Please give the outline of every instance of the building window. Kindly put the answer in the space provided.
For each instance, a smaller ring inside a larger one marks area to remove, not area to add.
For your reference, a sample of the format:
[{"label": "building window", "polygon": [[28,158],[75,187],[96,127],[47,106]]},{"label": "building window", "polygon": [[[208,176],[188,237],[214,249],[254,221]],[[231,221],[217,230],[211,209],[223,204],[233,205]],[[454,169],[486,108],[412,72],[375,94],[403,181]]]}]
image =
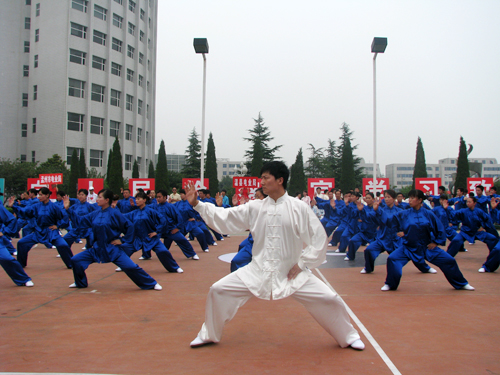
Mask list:
[{"label": "building window", "polygon": [[147,63],[148,71],[151,71],[151,63],[149,59],[148,59]]},{"label": "building window", "polygon": [[79,98],[84,98],[84,94],[85,82],[83,81],[78,80],[69,78],[69,90],[68,95],[71,96]]},{"label": "building window", "polygon": [[29,65],[24,65],[23,68],[23,76],[25,77],[29,77]]},{"label": "building window", "polygon": [[132,140],[132,138],[133,126],[128,124],[126,126],[126,130],[125,139],[128,140]]},{"label": "building window", "polygon": [[138,80],[138,85],[141,87],[143,87],[143,80],[144,80],[143,76],[139,75]]},{"label": "building window", "polygon": [[150,132],[146,131],[146,145],[149,145],[149,133]]},{"label": "building window", "polygon": [[34,55],[34,68],[37,68],[38,66],[38,55]]},{"label": "building window", "polygon": [[110,136],[113,137],[119,137],[119,132],[120,122],[115,121],[111,120],[110,121]]},{"label": "building window", "polygon": [[111,67],[111,73],[118,76],[121,76],[121,70],[122,66],[116,63],[112,62]]},{"label": "building window", "polygon": [[107,9],[104,8],[97,5],[94,5],[94,15],[95,17],[100,19],[106,21]]},{"label": "building window", "polygon": [[21,124],[22,133],[22,137],[27,137],[27,133],[28,129],[27,124]]},{"label": "building window", "polygon": [[131,170],[132,168],[132,155],[125,154],[125,170]]},{"label": "building window", "polygon": [[114,106],[120,107],[120,102],[121,92],[113,89],[111,89],[110,98],[111,96],[110,104]]},{"label": "building window", "polygon": [[26,0],[25,3],[25,5],[31,5],[31,0]]},{"label": "building window", "polygon": [[133,82],[134,78],[134,71],[130,69],[127,69],[127,80]]},{"label": "building window", "polygon": [[139,173],[141,171],[142,157],[137,157],[137,161],[138,169]]},{"label": "building window", "polygon": [[150,83],[151,82],[147,81],[147,92],[150,92]]},{"label": "building window", "polygon": [[135,12],[136,3],[134,1],[130,0],[129,1],[129,10],[133,12],[134,14]]},{"label": "building window", "polygon": [[24,51],[25,53],[29,53],[30,51],[30,42],[28,41],[24,41]]},{"label": "building window", "polygon": [[86,0],[72,0],[72,8],[86,13],[87,11],[87,5],[88,1]]},{"label": "building window", "polygon": [[116,14],[113,14],[113,25],[119,28],[122,28],[123,19],[124,18]]},{"label": "building window", "polygon": [[68,112],[68,117],[67,128],[68,130],[77,131],[83,131],[83,127],[84,115],[75,113]]},{"label": "building window", "polygon": [[37,127],[37,120],[36,118],[32,118],[32,133],[36,133]]},{"label": "building window", "polygon": [[40,16],[40,3],[37,3],[36,6],[36,17]]},{"label": "building window", "polygon": [[71,35],[86,39],[87,27],[78,24],[73,22],[71,22]]},{"label": "building window", "polygon": [[25,22],[24,29],[25,29],[29,30],[31,25],[31,22],[30,17],[25,17]]},{"label": "building window", "polygon": [[91,100],[99,102],[104,102],[104,95],[105,87],[100,85],[94,84],[92,84],[91,93]]},{"label": "building window", "polygon": [[139,99],[138,102],[138,114],[141,115],[142,115],[143,109],[143,101]]},{"label": "building window", "polygon": [[148,27],[151,28],[151,18],[149,17],[148,23]]},{"label": "building window", "polygon": [[143,54],[139,52],[139,62],[140,64],[144,64],[144,56]]},{"label": "building window", "polygon": [[28,95],[27,93],[23,93],[22,96],[22,107],[28,107]]},{"label": "building window", "polygon": [[112,49],[117,51],[120,52],[122,51],[122,41],[119,40],[115,38],[112,38]]},{"label": "building window", "polygon": [[96,116],[91,116],[90,131],[93,134],[103,135],[104,122],[104,118],[94,117]]},{"label": "building window", "polygon": [[150,108],[148,104],[147,106],[146,113],[147,111],[146,116],[147,114],[147,119],[151,118],[150,117]]},{"label": "building window", "polygon": [[123,0],[113,0],[116,2],[121,5],[123,4]]},{"label": "building window", "polygon": [[21,154],[20,157],[20,161],[22,162],[26,162],[27,158],[26,160],[26,154]]},{"label": "building window", "polygon": [[140,41],[143,42],[145,37],[145,33],[141,30],[140,31]]},{"label": "building window", "polygon": [[152,39],[148,38],[148,48],[151,49],[151,40]]},{"label": "building window", "polygon": [[135,25],[133,25],[133,24],[129,22],[128,25],[128,33],[132,35],[133,36],[135,36]]},{"label": "building window", "polygon": [[103,33],[96,30],[94,30],[93,41],[98,44],[105,46],[106,38],[106,34]]},{"label": "building window", "polygon": [[100,150],[96,150],[90,149],[90,153],[89,164],[91,167],[102,167],[103,165],[103,156],[104,152]]},{"label": "building window", "polygon": [[142,141],[142,130],[141,128],[137,128],[137,143],[141,143]]},{"label": "building window", "polygon": [[33,88],[33,100],[37,100],[37,85],[34,85]]},{"label": "building window", "polygon": [[140,19],[144,21],[145,19],[145,11],[142,9],[140,9]]},{"label": "building window", "polygon": [[104,71],[105,69],[105,59],[101,58],[97,56],[93,56],[92,61],[92,67],[96,69]]},{"label": "building window", "polygon": [[86,53],[84,52],[73,49],[70,49],[69,52],[70,52],[69,61],[75,63],[83,65],[85,65]]},{"label": "building window", "polygon": [[127,94],[126,97],[126,109],[132,111],[133,111],[133,96]]},{"label": "building window", "polygon": [[35,32],[35,42],[39,42],[39,29],[36,29]]},{"label": "building window", "polygon": [[71,161],[74,149],[75,150],[77,151],[77,156],[79,159],[82,154],[82,150],[84,150],[81,148],[67,147],[67,156],[66,163],[67,165],[71,165]]},{"label": "building window", "polygon": [[131,47],[133,46],[128,45],[127,48],[127,56],[133,59],[134,57],[135,48]]},{"label": "building window", "polygon": [[32,151],[32,163],[36,163],[36,152],[34,151]]}]

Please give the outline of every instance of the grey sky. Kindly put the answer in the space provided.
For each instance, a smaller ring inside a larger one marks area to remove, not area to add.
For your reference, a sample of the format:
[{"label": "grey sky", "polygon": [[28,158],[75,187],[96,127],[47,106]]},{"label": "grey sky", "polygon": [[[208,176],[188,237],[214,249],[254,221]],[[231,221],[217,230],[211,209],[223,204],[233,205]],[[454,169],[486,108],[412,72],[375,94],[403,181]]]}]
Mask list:
[{"label": "grey sky", "polygon": [[383,174],[386,163],[414,163],[417,137],[421,135],[428,163],[436,163],[439,158],[457,157],[460,134],[475,147],[471,157],[500,157],[496,140],[500,122],[500,1],[439,1],[374,1],[218,0],[191,0],[173,1],[160,0],[159,5],[157,80],[156,147],[165,139],[167,153],[184,154],[189,134],[194,127],[201,133],[202,73],[202,57],[194,53],[193,38],[208,38],[210,48],[207,69],[206,137],[213,132],[217,156],[241,161],[249,144],[243,140],[260,112],[275,139],[273,145],[284,144],[278,156],[291,166],[300,147],[304,150],[304,162],[309,157],[308,142],[317,147],[326,147],[328,137],[337,141],[343,121],[350,125],[359,148],[357,154],[372,163],[373,111],[373,85],[371,43],[374,37],[388,37],[387,51],[377,56],[377,92],[378,158]]}]

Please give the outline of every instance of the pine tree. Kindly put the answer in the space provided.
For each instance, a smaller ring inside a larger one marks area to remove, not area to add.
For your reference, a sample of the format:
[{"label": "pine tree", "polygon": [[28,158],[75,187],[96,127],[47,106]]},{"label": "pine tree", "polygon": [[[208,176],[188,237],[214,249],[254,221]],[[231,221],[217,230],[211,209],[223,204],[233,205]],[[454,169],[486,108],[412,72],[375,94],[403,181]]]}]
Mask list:
[{"label": "pine tree", "polygon": [[80,165],[78,157],[77,149],[75,148],[73,151],[71,159],[70,172],[70,177],[68,186],[68,190],[66,193],[71,197],[75,198],[76,196],[77,191],[78,179],[80,176]]},{"label": "pine tree", "polygon": [[341,172],[339,186],[342,191],[346,192],[356,187],[355,170],[354,160],[353,155],[350,138],[346,137],[342,148],[341,167]]},{"label": "pine tree", "polygon": [[335,142],[328,138],[328,144],[325,149],[325,153],[322,170],[322,177],[339,179],[340,175],[340,159],[338,153],[338,149],[336,146]]},{"label": "pine tree", "polygon": [[150,160],[148,172],[148,178],[155,178],[155,171],[154,164],[152,160]]},{"label": "pine tree", "polygon": [[215,145],[213,139],[212,132],[209,135],[207,146],[207,153],[205,161],[205,177],[209,179],[209,189],[214,196],[218,190],[219,184],[217,172],[217,165]]},{"label": "pine tree", "polygon": [[464,141],[463,137],[460,137],[459,156],[458,154],[457,169],[456,176],[454,186],[454,193],[456,194],[457,188],[467,188],[467,179],[469,176],[469,166],[467,150],[465,141]]},{"label": "pine tree", "polygon": [[317,178],[324,177],[323,173],[324,159],[324,153],[323,148],[317,148],[309,142],[309,150],[311,151],[311,155],[307,161],[307,166],[305,169],[308,178]]},{"label": "pine tree", "polygon": [[113,150],[111,154],[111,159],[108,163],[108,185],[110,190],[115,194],[119,194],[120,190],[123,186],[124,181],[123,178],[123,168],[121,150],[120,144],[118,138],[115,139],[113,146]]},{"label": "pine tree", "polygon": [[290,179],[289,184],[287,189],[289,193],[294,195],[298,192],[302,192],[307,189],[307,184],[304,169],[303,157],[302,148],[300,148],[295,161],[291,168]]},{"label": "pine tree", "polygon": [[[252,175],[257,169],[257,167],[252,167],[252,163],[262,164],[262,165],[270,161],[276,160],[281,158],[275,156],[275,154],[283,145],[276,146],[272,148],[268,144],[274,139],[271,135],[269,128],[264,125],[264,120],[259,112],[258,119],[254,119],[255,123],[253,128],[249,130],[250,137],[243,139],[251,143],[251,148],[245,151],[245,156],[247,160],[245,164],[248,170]],[[258,169],[257,177],[260,172],[260,168]],[[258,150],[260,146],[261,150]]]},{"label": "pine tree", "polygon": [[162,139],[160,146],[158,156],[158,160],[155,173],[155,184],[156,190],[168,190],[169,186],[168,185],[168,174],[166,154],[164,141]]},{"label": "pine tree", "polygon": [[132,172],[132,178],[140,178],[139,175],[139,167],[137,161],[138,160],[134,160]]},{"label": "pine tree", "polygon": [[427,170],[425,158],[425,153],[424,151],[422,142],[420,137],[418,137],[416,152],[416,156],[414,168],[412,189],[415,189],[415,179],[418,178],[427,178]]},{"label": "pine tree", "polygon": [[260,173],[262,168],[264,164],[263,155],[263,149],[262,145],[260,141],[256,141],[254,145],[251,165],[251,169],[249,170],[248,171],[248,175],[251,176],[255,176],[260,177]]},{"label": "pine tree", "polygon": [[105,181],[107,185],[108,189],[109,187],[109,183],[110,171],[111,163],[113,156],[113,148],[114,147],[110,148],[107,160],[107,167]]},{"label": "pine tree", "polygon": [[[346,191],[342,187],[349,186],[347,190],[353,189],[362,185],[363,172],[359,165],[362,159],[354,155],[353,151],[357,149],[359,145],[352,146],[353,136],[352,138],[353,131],[351,131],[347,123],[343,123],[340,129],[342,133],[340,137],[340,143],[337,149],[338,160],[339,162],[337,172],[338,176],[334,177],[341,180],[347,178],[347,182],[339,185],[343,191]],[[350,169],[348,170],[344,170],[347,165]],[[353,175],[353,183],[350,176]]]},{"label": "pine tree", "polygon": [[194,127],[188,139],[189,144],[186,150],[187,157],[186,158],[186,162],[183,166],[182,173],[186,178],[200,178],[200,173],[201,145],[199,140],[199,136],[196,132],[196,130]]},{"label": "pine tree", "polygon": [[79,162],[79,178],[87,178],[87,172],[85,154],[84,149],[81,149],[81,152]]}]

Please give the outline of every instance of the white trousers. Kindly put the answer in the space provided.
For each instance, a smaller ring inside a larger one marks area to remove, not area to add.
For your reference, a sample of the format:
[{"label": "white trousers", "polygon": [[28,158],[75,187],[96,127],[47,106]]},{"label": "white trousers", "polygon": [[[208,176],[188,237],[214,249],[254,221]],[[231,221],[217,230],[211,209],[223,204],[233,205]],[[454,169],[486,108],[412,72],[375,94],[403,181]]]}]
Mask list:
[{"label": "white trousers", "polygon": [[[336,294],[324,283],[312,274],[306,283],[290,296],[301,303],[321,326],[338,342],[341,347],[347,347],[361,337],[351,324],[347,311],[340,297]],[[198,334],[199,338],[205,341],[220,342],[224,325],[234,317],[238,309],[242,306],[253,296],[244,283],[235,273],[231,273],[211,286],[206,303],[205,322]]]}]

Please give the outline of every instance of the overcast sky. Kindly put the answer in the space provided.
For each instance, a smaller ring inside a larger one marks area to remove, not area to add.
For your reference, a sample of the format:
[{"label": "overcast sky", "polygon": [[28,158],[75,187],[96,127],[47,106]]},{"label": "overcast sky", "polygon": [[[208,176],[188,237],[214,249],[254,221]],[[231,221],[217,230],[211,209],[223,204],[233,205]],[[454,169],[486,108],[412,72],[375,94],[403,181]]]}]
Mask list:
[{"label": "overcast sky", "polygon": [[184,154],[192,128],[201,133],[203,58],[194,52],[193,38],[207,38],[210,48],[207,60],[206,140],[209,132],[213,133],[217,157],[241,160],[250,143],[243,141],[260,112],[275,139],[271,145],[283,145],[278,155],[289,165],[293,164],[299,148],[303,148],[305,162],[309,156],[308,144],[325,148],[328,139],[339,140],[341,123],[347,122],[353,131],[358,155],[373,163],[373,56],[370,49],[373,37],[388,37],[387,51],[377,56],[377,159],[384,175],[387,163],[414,163],[417,137],[422,137],[427,163],[437,163],[438,159],[458,156],[460,134],[475,147],[470,157],[494,157],[500,160],[498,137],[500,125],[500,0],[451,1],[433,0],[428,1],[294,0],[181,0],[160,0],[158,8],[158,43],[156,101],[156,149],[164,139],[167,153]]}]

